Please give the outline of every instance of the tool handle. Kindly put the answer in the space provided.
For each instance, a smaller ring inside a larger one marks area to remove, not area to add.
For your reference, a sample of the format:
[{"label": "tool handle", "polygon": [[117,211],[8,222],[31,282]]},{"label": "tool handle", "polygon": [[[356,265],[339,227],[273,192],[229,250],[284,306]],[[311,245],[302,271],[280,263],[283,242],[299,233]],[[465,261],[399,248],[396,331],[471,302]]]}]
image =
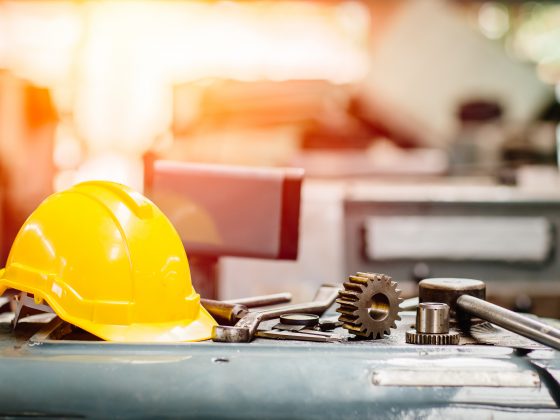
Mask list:
[{"label": "tool handle", "polygon": [[246,306],[238,304],[234,304],[208,299],[201,299],[201,303],[206,310],[215,318],[230,323],[234,323],[245,316],[249,312]]},{"label": "tool handle", "polygon": [[228,300],[224,301],[225,303],[245,305],[248,308],[253,308],[272,305],[290,302],[292,298],[291,293],[284,292],[286,293],[281,293],[266,295],[250,297]]},{"label": "tool handle", "polygon": [[560,351],[560,330],[546,324],[506,309],[478,298],[467,295],[462,295],[457,300],[457,307],[464,311],[518,334]]},{"label": "tool handle", "polygon": [[285,314],[300,313],[304,313],[322,315],[334,302],[338,296],[339,286],[322,285],[319,289],[313,301],[305,303],[293,304],[275,308],[267,309],[259,311],[261,321],[262,320],[273,319]]}]

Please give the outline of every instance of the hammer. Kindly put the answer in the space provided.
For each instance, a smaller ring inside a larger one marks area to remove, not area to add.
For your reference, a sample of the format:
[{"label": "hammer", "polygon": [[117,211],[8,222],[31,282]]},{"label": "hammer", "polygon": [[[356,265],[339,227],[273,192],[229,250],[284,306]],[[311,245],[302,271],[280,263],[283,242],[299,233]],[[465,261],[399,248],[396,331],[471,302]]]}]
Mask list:
[{"label": "hammer", "polygon": [[479,280],[454,278],[436,278],[422,280],[419,284],[419,302],[439,302],[449,304],[452,313],[461,324],[465,325],[469,320],[469,316],[472,315],[497,325],[518,334],[560,351],[560,330],[549,325],[491,303],[484,300],[486,288],[485,283]]}]

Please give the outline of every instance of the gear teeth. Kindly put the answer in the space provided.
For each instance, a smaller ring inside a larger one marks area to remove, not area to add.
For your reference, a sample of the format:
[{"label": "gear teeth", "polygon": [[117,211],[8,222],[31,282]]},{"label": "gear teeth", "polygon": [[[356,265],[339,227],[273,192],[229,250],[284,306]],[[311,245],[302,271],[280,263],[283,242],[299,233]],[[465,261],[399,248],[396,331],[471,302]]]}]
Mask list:
[{"label": "gear teeth", "polygon": [[356,276],[361,277],[368,279],[376,280],[380,280],[384,279],[385,276],[381,274],[361,272],[357,272],[356,275]]},{"label": "gear teeth", "polygon": [[368,278],[359,276],[349,276],[348,280],[352,283],[358,284],[366,286],[368,284],[369,280]]},{"label": "gear teeth", "polygon": [[345,323],[355,325],[360,325],[359,320],[358,322],[357,316],[346,315],[342,315],[339,317],[339,321]]},{"label": "gear teeth", "polygon": [[348,299],[354,301],[355,301],[359,300],[360,296],[360,293],[355,291],[350,291],[344,290],[346,291],[339,291],[339,297],[344,299]]},{"label": "gear teeth", "polygon": [[352,324],[343,324],[344,328],[358,335],[363,335],[364,333],[363,327],[360,325],[357,326]]},{"label": "gear teeth", "polygon": [[357,312],[358,308],[344,307],[340,307],[336,309],[336,313],[337,312],[343,315],[353,316],[357,316],[354,314]]},{"label": "gear teeth", "polygon": [[338,298],[335,302],[342,306],[347,306],[351,308],[357,308],[356,303],[355,301]]},{"label": "gear teeth", "polygon": [[352,290],[363,294],[364,288],[361,284],[357,284],[352,282],[344,282],[343,285],[345,290]]},{"label": "gear teeth", "polygon": [[410,330],[406,332],[406,342],[410,344],[433,345],[455,345],[459,344],[460,339],[460,335],[456,332],[452,332],[441,334],[427,334],[419,333],[415,330]]},{"label": "gear teeth", "polygon": [[[400,296],[402,291],[397,288],[398,284],[385,274],[358,272],[354,275],[350,275],[347,281],[343,283],[344,288],[340,292],[336,302],[340,305],[336,310],[339,314],[339,320],[344,328],[351,334],[364,338],[381,338],[391,333],[391,328],[396,328],[396,321],[401,319],[398,315],[399,305],[403,300]],[[389,300],[389,304],[386,316],[378,320],[374,318],[375,314],[371,311],[379,302],[374,301],[374,295],[383,294]]]}]

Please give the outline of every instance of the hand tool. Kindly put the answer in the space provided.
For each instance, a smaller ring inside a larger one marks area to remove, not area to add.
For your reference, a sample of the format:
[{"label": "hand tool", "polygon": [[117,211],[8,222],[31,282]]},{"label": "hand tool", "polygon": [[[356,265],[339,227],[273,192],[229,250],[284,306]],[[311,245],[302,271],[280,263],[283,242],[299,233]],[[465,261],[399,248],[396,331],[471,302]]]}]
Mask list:
[{"label": "hand tool", "polygon": [[486,287],[483,281],[473,279],[445,278],[432,278],[423,280],[419,284],[419,302],[437,302],[446,303],[450,308],[450,317],[456,321],[462,329],[466,331],[470,328],[472,319],[470,314],[462,312],[456,313],[456,302],[458,297],[467,294],[485,300],[486,296]]},{"label": "hand tool", "polygon": [[326,311],[334,302],[338,294],[339,286],[323,285],[319,289],[315,298],[312,302],[288,305],[264,310],[260,311],[250,312],[243,317],[233,326],[215,326],[213,330],[212,340],[218,342],[250,342],[253,338],[260,322],[266,320],[276,318],[281,315],[302,312],[320,315]]},{"label": "hand tool", "polygon": [[344,290],[340,290],[339,297],[336,301],[340,306],[337,310],[340,314],[339,321],[343,322],[343,327],[352,334],[365,338],[382,338],[384,334],[390,334],[390,328],[396,328],[396,321],[401,319],[398,314],[399,310],[399,305],[402,300],[400,296],[401,291],[397,287],[397,283],[385,274],[367,273],[358,272],[355,276],[349,276],[348,281],[344,283]]},{"label": "hand tool", "polygon": [[222,323],[226,323],[231,324],[236,322],[248,313],[248,309],[247,306],[239,304],[229,303],[222,301],[201,298],[200,301],[204,308],[218,321]]},{"label": "hand tool", "polygon": [[406,342],[413,344],[445,345],[452,344],[458,344],[460,338],[459,333],[449,330],[449,307],[446,303],[424,302],[418,305],[416,319],[416,329],[410,330],[406,332]]},{"label": "hand tool", "polygon": [[544,323],[477,298],[467,295],[457,298],[457,305],[458,309],[462,310],[523,336],[560,351],[560,330]]},{"label": "hand tool", "polygon": [[272,327],[272,329],[288,331],[299,331],[305,329],[311,329],[316,328],[319,324],[319,315],[309,314],[296,313],[294,314],[286,314],[280,316],[280,322]]},{"label": "hand tool", "polygon": [[450,307],[460,316],[462,314],[473,315],[528,338],[556,349],[560,351],[560,330],[546,324],[485,301],[478,296],[485,296],[485,284],[478,280],[446,278],[447,279],[427,279],[419,282],[420,301],[424,302],[427,298],[431,301],[450,302]]},{"label": "hand tool", "polygon": [[318,342],[335,342],[342,341],[343,337],[337,334],[331,333],[319,332],[317,331],[304,329],[299,331],[266,330],[258,330],[255,335],[256,337],[263,338],[274,339]]},{"label": "hand tool", "polygon": [[208,312],[216,319],[222,323],[233,324],[245,316],[248,312],[248,308],[252,308],[273,305],[281,303],[290,302],[292,297],[290,293],[279,293],[275,294],[272,294],[221,301],[202,298],[201,303]]},{"label": "hand tool", "polygon": [[249,308],[268,306],[278,304],[291,302],[292,297],[291,293],[285,292],[279,293],[259,296],[247,297],[236,299],[222,301],[225,303],[243,305]]},{"label": "hand tool", "polygon": [[38,303],[35,299],[27,295],[27,293],[23,292],[18,295],[15,295],[14,298],[16,301],[16,309],[14,313],[14,317],[12,322],[12,326],[13,330],[15,330],[20,319],[27,315],[34,310],[41,312],[54,313],[54,311],[49,306],[44,303]]}]

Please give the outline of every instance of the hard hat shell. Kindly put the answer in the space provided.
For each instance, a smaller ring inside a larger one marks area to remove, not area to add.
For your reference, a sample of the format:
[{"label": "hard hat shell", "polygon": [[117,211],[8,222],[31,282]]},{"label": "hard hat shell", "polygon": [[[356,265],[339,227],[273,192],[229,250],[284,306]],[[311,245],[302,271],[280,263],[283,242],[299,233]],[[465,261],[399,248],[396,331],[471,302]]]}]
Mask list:
[{"label": "hard hat shell", "polygon": [[200,297],[193,288],[186,254],[178,234],[166,216],[147,198],[123,185],[104,181],[89,181],[50,196],[32,213],[22,227],[13,243],[5,269],[0,272],[0,295],[10,288],[33,294],[37,301],[45,300],[60,318],[106,340],[124,342],[165,342],[209,340],[215,321],[200,304]]}]

